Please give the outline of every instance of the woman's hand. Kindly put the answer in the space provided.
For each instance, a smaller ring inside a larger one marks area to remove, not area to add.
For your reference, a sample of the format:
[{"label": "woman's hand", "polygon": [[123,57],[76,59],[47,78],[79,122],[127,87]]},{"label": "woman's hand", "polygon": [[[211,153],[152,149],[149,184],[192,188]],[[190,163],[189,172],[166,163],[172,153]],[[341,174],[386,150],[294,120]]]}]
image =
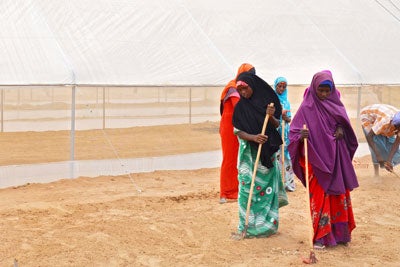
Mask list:
[{"label": "woman's hand", "polygon": [[304,129],[304,128],[300,130],[300,132],[301,140],[303,141],[304,139],[309,137],[309,131],[308,129]]},{"label": "woman's hand", "polygon": [[285,122],[290,123],[291,122],[291,118],[287,116],[286,112],[284,113],[282,113],[282,118]]},{"label": "woman's hand", "polygon": [[343,130],[344,129],[340,126],[339,125],[336,129],[335,133],[334,134],[334,138],[335,136],[336,140],[338,140],[342,139],[344,135]]},{"label": "woman's hand", "polygon": [[393,172],[393,166],[391,162],[387,161],[385,163],[384,161],[384,166],[387,171],[392,172]]},{"label": "woman's hand", "polygon": [[275,106],[271,105],[268,105],[267,108],[266,113],[271,116],[273,116],[275,113]]},{"label": "woman's hand", "polygon": [[263,144],[268,140],[268,136],[267,135],[257,134],[258,135],[253,135],[253,140],[251,141],[255,142],[259,144]]}]

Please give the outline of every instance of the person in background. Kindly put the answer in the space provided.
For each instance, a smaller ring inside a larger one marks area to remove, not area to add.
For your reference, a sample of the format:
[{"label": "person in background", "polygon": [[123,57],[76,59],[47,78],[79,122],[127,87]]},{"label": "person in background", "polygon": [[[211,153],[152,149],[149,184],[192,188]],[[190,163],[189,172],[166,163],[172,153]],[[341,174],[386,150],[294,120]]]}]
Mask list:
[{"label": "person in background", "polygon": [[[281,108],[279,100],[273,89],[262,79],[256,75],[246,71],[237,77],[237,89],[241,97],[234,110],[233,119],[234,130],[239,140],[238,169],[239,191],[238,203],[239,209],[239,219],[238,232],[231,237],[245,233],[245,237],[264,236],[269,236],[277,232],[279,224],[279,208],[288,204],[287,197],[277,165],[276,153],[279,149],[282,142],[281,137],[276,129],[279,125],[279,119],[281,115]],[[249,199],[254,167],[256,167],[256,172],[252,194],[247,227],[245,226],[246,220],[247,205]],[[266,128],[265,135],[261,133],[266,115],[269,114],[269,119]],[[257,158],[259,144],[262,144],[258,165],[254,166]],[[275,106],[268,106],[271,102]]]},{"label": "person in background", "polygon": [[[287,80],[285,77],[279,77],[275,79],[274,85],[274,89],[280,101],[282,108],[282,114],[280,122],[280,127],[277,129],[282,137],[282,121],[284,124],[283,146],[284,164],[284,176],[285,189],[291,192],[295,191],[295,183],[292,165],[289,153],[286,147],[290,144],[289,138],[289,134],[291,118],[291,110],[290,103],[288,99]],[[282,155],[278,153],[278,159],[280,171],[282,174]]]},{"label": "person in background", "polygon": [[374,167],[375,176],[379,176],[379,167],[384,168],[392,173],[394,166],[400,163],[400,152],[399,148],[400,140],[400,110],[388,104],[372,104],[361,109],[360,116],[361,124],[369,146]]},{"label": "person in background", "polygon": [[[315,74],[307,92],[298,110],[292,119],[289,136],[290,142],[288,148],[292,161],[293,170],[305,187],[307,178],[309,183],[310,209],[314,232],[313,240],[315,249],[322,249],[326,246],[335,246],[339,244],[347,245],[351,240],[351,233],[356,226],[354,218],[350,193],[355,188],[359,186],[352,160],[358,146],[358,142],[344,106],[337,93],[333,78],[330,72],[323,71]],[[308,139],[308,166],[305,166],[304,138]],[[305,168],[308,168],[309,177],[305,177]],[[302,126],[306,124],[306,130]]]},{"label": "person in background", "polygon": [[[221,117],[219,134],[220,132],[222,151],[222,162],[220,170],[220,203],[223,204],[227,202],[227,199],[237,199],[238,195],[237,165],[238,145],[238,140],[233,131],[232,117],[234,108],[240,98],[240,96],[236,89],[236,78],[235,78],[226,85],[222,92],[220,100],[220,111]],[[242,73],[248,71],[255,74],[255,69],[251,64],[245,63],[238,68],[236,77]]]}]

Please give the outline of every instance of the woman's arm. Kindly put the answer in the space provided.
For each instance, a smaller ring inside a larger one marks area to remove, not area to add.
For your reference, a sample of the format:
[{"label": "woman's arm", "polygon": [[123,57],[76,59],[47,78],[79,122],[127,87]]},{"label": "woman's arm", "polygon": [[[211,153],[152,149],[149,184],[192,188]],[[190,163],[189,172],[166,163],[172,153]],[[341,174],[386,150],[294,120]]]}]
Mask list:
[{"label": "woman's arm", "polygon": [[275,107],[273,106],[268,105],[267,107],[267,111],[266,112],[269,116],[269,120],[275,128],[278,128],[280,126],[280,122],[279,119],[275,118],[274,115],[275,111]]},{"label": "woman's arm", "polygon": [[381,155],[375,145],[375,144],[373,140],[373,136],[374,138],[375,134],[372,129],[371,129],[369,133],[366,136],[366,137],[368,144],[371,148],[375,154],[378,161],[381,167],[384,167],[384,161]]},{"label": "woman's arm", "polygon": [[387,160],[385,163],[385,168],[389,171],[393,171],[393,167],[392,162],[393,157],[399,148],[400,140],[400,134],[398,133],[396,137],[396,139],[392,147]]},{"label": "woman's arm", "polygon": [[276,128],[278,128],[280,125],[280,123],[278,119],[276,119],[272,114],[269,119],[270,122],[271,120],[272,125]]},{"label": "woman's arm", "polygon": [[249,134],[243,131],[239,131],[237,134],[240,138],[247,141],[251,141],[259,144],[263,144],[268,140],[268,136],[267,135],[257,134],[258,135]]}]

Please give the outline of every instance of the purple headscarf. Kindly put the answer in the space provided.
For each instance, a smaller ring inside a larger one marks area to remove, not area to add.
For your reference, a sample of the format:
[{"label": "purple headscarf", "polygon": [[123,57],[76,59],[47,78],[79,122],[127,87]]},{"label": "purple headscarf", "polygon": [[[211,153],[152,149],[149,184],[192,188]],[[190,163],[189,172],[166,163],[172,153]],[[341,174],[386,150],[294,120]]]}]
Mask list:
[{"label": "purple headscarf", "polygon": [[[333,82],[332,73],[330,70],[322,70],[324,71],[320,71],[328,74],[331,76]],[[303,94],[303,99],[307,93],[309,89],[310,88],[306,88]],[[336,89],[336,93],[337,93],[340,99],[341,95],[340,91]],[[330,83],[330,87],[332,87],[331,85]]]},{"label": "purple headscarf", "polygon": [[396,126],[396,127],[400,125],[400,112],[397,112],[394,116],[392,122],[393,125]]},{"label": "purple headscarf", "polygon": [[[326,193],[338,195],[337,194],[344,194],[346,189],[352,190],[354,188],[358,187],[358,181],[352,164],[352,160],[358,145],[357,139],[351,125],[344,106],[340,100],[331,73],[326,71],[322,71],[315,74],[310,85],[298,110],[292,120],[290,131],[290,144],[288,148],[292,161],[294,171],[296,175],[302,182],[305,186],[305,181],[302,169],[299,163],[300,156],[304,155],[300,132],[304,124],[309,128],[308,149],[309,162],[312,166],[315,175],[319,183]],[[317,97],[316,90],[321,83],[328,80],[332,82],[331,94],[328,98],[322,101]],[[336,141],[334,134],[338,125],[342,127],[344,134],[344,138]]]}]

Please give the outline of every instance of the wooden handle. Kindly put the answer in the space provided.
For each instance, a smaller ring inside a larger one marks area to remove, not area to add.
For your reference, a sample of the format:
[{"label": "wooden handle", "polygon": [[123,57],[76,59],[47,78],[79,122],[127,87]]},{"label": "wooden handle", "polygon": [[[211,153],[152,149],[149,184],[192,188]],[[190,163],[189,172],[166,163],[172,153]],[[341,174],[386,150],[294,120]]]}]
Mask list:
[{"label": "wooden handle", "polygon": [[[306,191],[306,198],[307,208],[309,216],[307,216],[309,221],[310,229],[309,234],[309,238],[311,253],[314,249],[313,242],[314,231],[313,227],[311,210],[310,203],[310,198],[309,179],[308,160],[308,142],[307,138],[304,138],[304,142],[305,160],[305,171]],[[303,128],[303,129],[307,129],[305,124],[304,123]]]},{"label": "wooden handle", "polygon": [[[266,113],[266,117],[265,117],[263,125],[261,134],[264,135],[266,130],[267,123],[269,119],[269,115],[270,114]],[[267,106],[273,107],[274,105],[274,103],[271,103]]]},{"label": "wooden handle", "polygon": [[[253,190],[257,168],[261,152],[262,144],[259,144],[256,158],[253,170],[251,185],[249,193],[249,195],[246,212],[245,228],[247,228],[248,224],[250,209]],[[263,125],[261,134],[265,135],[266,127],[269,119],[269,115],[267,112],[266,114]],[[274,103],[271,103],[267,106],[274,106]]]},{"label": "wooden handle", "polygon": [[281,172],[283,184],[285,186],[285,152],[285,122],[282,117],[281,130],[282,134],[281,158],[282,167]]}]

